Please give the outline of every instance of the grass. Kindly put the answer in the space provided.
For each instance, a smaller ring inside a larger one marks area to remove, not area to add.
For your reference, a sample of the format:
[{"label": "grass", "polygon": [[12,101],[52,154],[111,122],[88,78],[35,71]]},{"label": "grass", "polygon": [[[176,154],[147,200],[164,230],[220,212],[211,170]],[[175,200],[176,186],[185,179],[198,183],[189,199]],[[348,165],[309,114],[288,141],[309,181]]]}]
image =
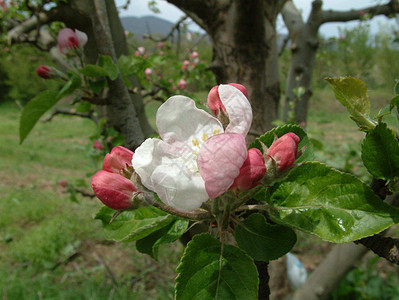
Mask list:
[{"label": "grass", "polygon": [[15,105],[7,103],[0,106],[0,203],[0,299],[169,299],[173,293],[175,267],[182,252],[182,248],[178,243],[162,250],[159,264],[150,258],[138,253],[133,245],[111,243],[103,239],[102,230],[99,222],[93,220],[93,216],[101,206],[99,201],[81,197],[78,203],[71,202],[65,190],[56,183],[62,178],[72,182],[83,177],[88,187],[90,179],[85,174],[95,172],[99,167],[88,157],[89,137],[95,132],[95,127],[90,121],[72,117],[58,117],[49,123],[38,123],[30,135],[21,146],[18,140],[18,126],[19,110]]}]

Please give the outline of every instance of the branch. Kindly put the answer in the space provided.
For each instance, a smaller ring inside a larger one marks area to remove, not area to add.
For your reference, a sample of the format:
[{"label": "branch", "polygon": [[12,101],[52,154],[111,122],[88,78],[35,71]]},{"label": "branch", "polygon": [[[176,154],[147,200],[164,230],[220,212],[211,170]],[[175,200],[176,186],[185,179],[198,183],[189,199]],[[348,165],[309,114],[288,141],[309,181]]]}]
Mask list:
[{"label": "branch", "polygon": [[[144,140],[144,136],[143,131],[140,125],[136,110],[132,103],[126,86],[119,72],[118,77],[114,80],[108,79],[109,93],[109,105],[107,110],[109,119],[114,127],[121,132],[125,139],[126,146],[132,150],[136,149]],[[108,18],[105,0],[93,0],[94,8],[94,12],[92,18],[93,27],[99,54],[110,56],[119,69],[115,50],[112,39]]]},{"label": "branch", "polygon": [[185,16],[181,17],[175,24],[171,29],[169,33],[164,37],[162,38],[158,38],[158,39],[152,36],[150,32],[149,34],[144,36],[144,38],[149,39],[153,41],[158,42],[166,41],[171,37],[173,36],[175,30],[178,30],[180,26],[188,17],[186,14]]},{"label": "branch", "polygon": [[344,22],[361,19],[365,14],[370,14],[373,16],[380,15],[384,15],[388,17],[392,14],[399,13],[399,5],[396,0],[391,0],[390,2],[384,5],[378,5],[372,6],[362,9],[346,11],[342,11],[326,10],[321,11],[321,24],[329,22]]},{"label": "branch", "polygon": [[52,113],[46,118],[42,119],[42,122],[48,122],[52,120],[55,116],[60,114],[64,115],[75,116],[92,119],[93,115],[93,111],[91,111],[88,113],[84,113],[76,112],[76,111],[72,109],[62,108],[57,108],[52,111]]},{"label": "branch", "polygon": [[291,40],[295,40],[295,37],[304,25],[304,23],[300,12],[296,7],[292,1],[290,0],[284,5],[282,10],[281,12],[284,22],[287,27],[290,37],[291,35]]}]

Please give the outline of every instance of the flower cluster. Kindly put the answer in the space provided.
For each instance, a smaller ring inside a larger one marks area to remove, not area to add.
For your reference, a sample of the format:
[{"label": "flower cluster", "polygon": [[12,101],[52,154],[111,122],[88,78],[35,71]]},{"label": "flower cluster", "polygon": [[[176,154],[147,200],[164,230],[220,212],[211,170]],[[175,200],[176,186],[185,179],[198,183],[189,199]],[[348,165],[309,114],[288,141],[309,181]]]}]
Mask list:
[{"label": "flower cluster", "polygon": [[[264,178],[278,178],[293,166],[298,152],[299,137],[292,133],[288,133],[277,139],[265,153],[256,148],[247,149],[245,139],[252,122],[252,111],[246,88],[239,84],[226,84],[212,88],[208,96],[208,106],[213,115],[197,108],[193,100],[183,96],[173,96],[160,106],[156,116],[156,122],[160,138],[148,138],[132,155],[132,169],[138,175],[143,186],[149,190],[155,192],[163,203],[177,210],[187,212],[197,209],[205,202],[221,196],[228,191],[240,192],[251,189],[261,183]],[[104,160],[103,171],[99,171],[93,178],[93,188],[100,199],[111,208],[110,204],[119,209],[129,207],[132,196],[138,191],[131,181],[120,175],[120,171],[127,163],[128,157],[115,168],[107,168],[111,158],[108,154]],[[115,185],[117,176],[123,184],[122,198],[127,201],[121,206],[111,199],[112,193],[117,189]],[[112,192],[104,193],[102,184],[111,187]],[[126,191],[125,179],[129,182],[129,194]],[[105,184],[107,179],[112,179],[109,185]]]},{"label": "flower cluster", "polygon": [[136,198],[139,193],[135,185],[131,180],[133,173],[132,165],[131,161],[134,153],[128,149],[120,146],[118,146],[113,148],[111,152],[105,156],[103,163],[103,168],[93,176],[91,185],[96,196],[107,206],[116,210],[124,210],[134,207]]},{"label": "flower cluster", "polygon": [[[87,34],[76,29],[74,31],[69,28],[65,28],[60,30],[58,34],[58,48],[61,54],[66,55],[71,51],[78,48],[80,52],[86,44],[88,40]],[[44,65],[37,66],[36,72],[38,76],[44,79],[48,79],[58,77],[63,77],[63,73],[56,68]]]}]

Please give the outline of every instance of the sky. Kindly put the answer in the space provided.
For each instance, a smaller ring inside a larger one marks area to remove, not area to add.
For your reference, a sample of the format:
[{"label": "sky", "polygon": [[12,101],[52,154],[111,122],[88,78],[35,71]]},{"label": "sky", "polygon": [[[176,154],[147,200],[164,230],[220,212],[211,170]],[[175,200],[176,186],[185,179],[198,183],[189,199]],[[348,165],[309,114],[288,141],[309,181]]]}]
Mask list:
[{"label": "sky", "polygon": [[[158,0],[158,7],[162,13],[158,14],[154,14],[148,7],[148,0],[131,0],[131,4],[127,10],[121,10],[121,16],[134,16],[139,17],[143,16],[154,15],[172,22],[176,22],[180,17],[184,15],[179,9],[163,0]],[[384,0],[323,0],[323,9],[346,10],[355,9],[359,9],[378,4],[385,4],[390,1]],[[345,22],[323,24],[320,29],[320,33],[326,37],[339,37],[339,28],[350,28],[357,25],[358,21]],[[371,31],[374,33],[378,32],[379,27],[388,23],[395,24],[394,20],[389,20],[384,16],[379,16],[368,22],[370,22]],[[298,9],[300,9],[305,19],[308,17],[311,7],[312,0],[293,0]],[[193,24],[189,26],[189,30],[198,31],[202,30],[197,25]],[[284,32],[282,21],[280,20],[278,24],[278,30]],[[116,0],[117,6],[120,6],[127,2],[125,0]]]}]

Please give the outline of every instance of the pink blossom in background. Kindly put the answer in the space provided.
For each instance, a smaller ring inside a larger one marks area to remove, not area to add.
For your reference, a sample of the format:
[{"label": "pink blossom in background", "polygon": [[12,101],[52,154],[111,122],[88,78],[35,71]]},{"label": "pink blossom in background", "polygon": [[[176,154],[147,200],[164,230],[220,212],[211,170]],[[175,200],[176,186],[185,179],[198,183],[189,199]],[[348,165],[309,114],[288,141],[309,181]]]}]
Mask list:
[{"label": "pink blossom in background", "polygon": [[52,77],[53,76],[53,72],[51,68],[51,67],[44,65],[40,65],[40,66],[36,68],[36,72],[38,76],[44,79],[48,79]]},{"label": "pink blossom in background", "polygon": [[177,83],[179,84],[177,84],[179,88],[183,90],[184,89],[186,88],[187,84],[187,82],[183,79],[182,79]]},{"label": "pink blossom in background", "polygon": [[58,185],[60,185],[62,187],[66,187],[68,185],[68,181],[66,180],[58,180]]},{"label": "pink blossom in background", "polygon": [[0,0],[0,6],[2,7],[3,11],[6,11],[8,9],[6,4],[4,0]]},{"label": "pink blossom in background", "polygon": [[125,30],[124,33],[126,36],[129,35],[130,32],[127,30]]},{"label": "pink blossom in background", "polygon": [[10,52],[10,48],[9,47],[5,47],[4,50],[6,52]]},{"label": "pink blossom in background", "polygon": [[190,63],[188,60],[186,60],[183,62],[182,69],[182,70],[186,70],[188,67]]},{"label": "pink blossom in background", "polygon": [[83,32],[75,29],[75,31],[69,28],[65,28],[61,30],[60,30],[58,34],[58,46],[59,50],[62,54],[66,54],[69,50],[76,48],[80,48],[82,49],[86,44],[88,40],[87,35]]},{"label": "pink blossom in background", "polygon": [[92,147],[95,149],[103,150],[104,148],[104,146],[97,140],[95,140]]},{"label": "pink blossom in background", "polygon": [[197,58],[199,56],[198,52],[195,51],[191,53],[190,56],[191,59]]},{"label": "pink blossom in background", "polygon": [[164,48],[165,47],[165,43],[163,42],[158,42],[157,45],[158,48]]},{"label": "pink blossom in background", "polygon": [[150,68],[146,68],[144,72],[146,74],[144,75],[151,76],[152,74],[152,69]]}]

